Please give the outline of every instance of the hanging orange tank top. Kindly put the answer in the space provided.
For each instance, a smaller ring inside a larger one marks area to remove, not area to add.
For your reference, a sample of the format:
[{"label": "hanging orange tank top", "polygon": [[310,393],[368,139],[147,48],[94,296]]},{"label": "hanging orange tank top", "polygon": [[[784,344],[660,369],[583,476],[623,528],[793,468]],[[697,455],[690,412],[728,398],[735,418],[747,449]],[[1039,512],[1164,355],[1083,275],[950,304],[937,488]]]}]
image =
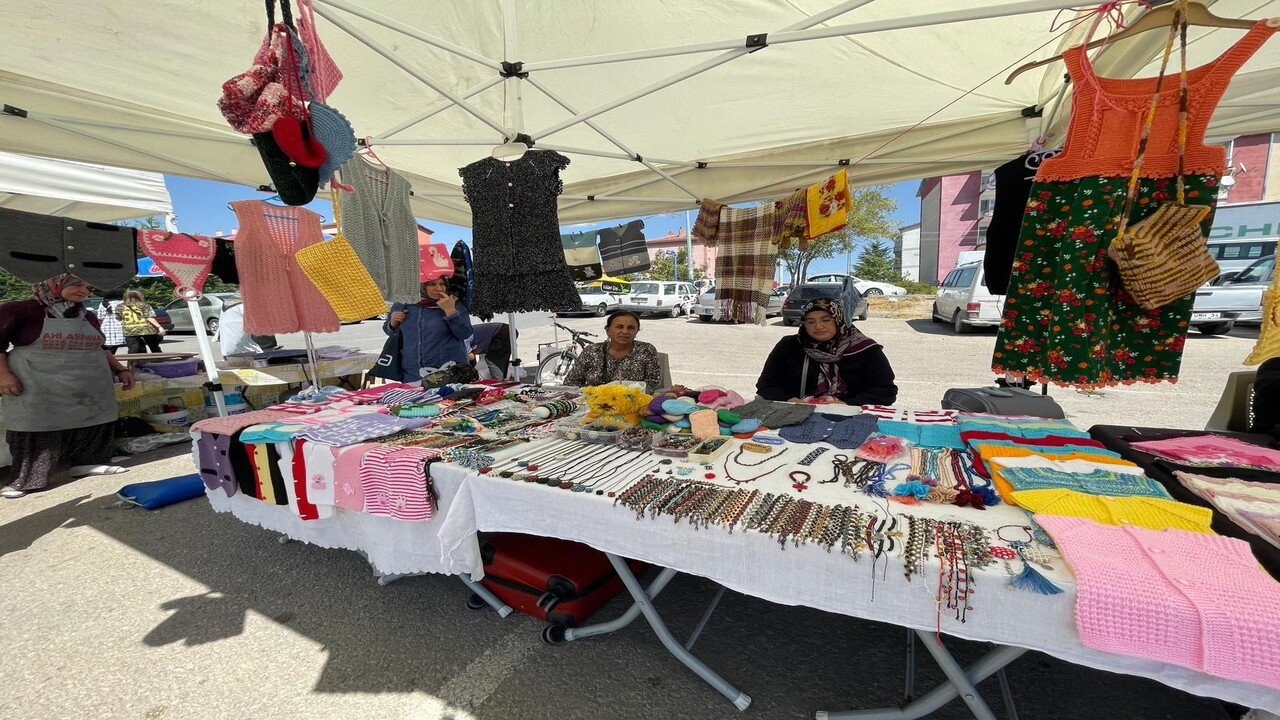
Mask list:
[{"label": "hanging orange tank top", "polygon": [[[1074,85],[1073,106],[1063,153],[1042,162],[1036,176],[1036,181],[1067,181],[1089,176],[1126,177],[1132,172],[1143,122],[1155,90],[1156,78],[1116,79],[1096,76],[1082,45],[1066,50],[1063,56]],[[1185,173],[1220,175],[1226,169],[1225,147],[1204,145],[1205,132],[1216,107],[1236,71],[1277,31],[1280,21],[1261,20],[1223,54],[1211,62],[1188,71],[1189,107]],[[1179,81],[1175,57],[1171,61],[1158,102],[1141,174],[1151,178],[1176,176],[1178,168],[1178,113]]]}]

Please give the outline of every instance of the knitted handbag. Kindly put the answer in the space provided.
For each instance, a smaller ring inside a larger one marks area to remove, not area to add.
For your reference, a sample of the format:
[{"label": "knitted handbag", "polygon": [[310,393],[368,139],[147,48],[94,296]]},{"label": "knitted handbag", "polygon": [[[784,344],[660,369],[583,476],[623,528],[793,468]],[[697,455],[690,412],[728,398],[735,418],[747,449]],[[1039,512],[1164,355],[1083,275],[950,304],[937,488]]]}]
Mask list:
[{"label": "knitted handbag", "polygon": [[158,230],[139,229],[136,233],[137,244],[175,284],[175,294],[182,299],[199,299],[205,281],[210,271],[216,251],[216,243],[214,238],[204,236],[176,233]]},{"label": "knitted handbag", "polygon": [[1259,364],[1272,358],[1280,357],[1280,283],[1273,278],[1272,284],[1264,294],[1262,301],[1262,313],[1263,319],[1259,336],[1249,356],[1244,360],[1243,364],[1248,365]]},{"label": "knitted handbag", "polygon": [[375,283],[347,240],[341,233],[341,212],[336,189],[332,189],[332,197],[337,233],[331,240],[310,245],[297,251],[295,257],[301,269],[331,305],[341,322],[351,322],[376,316],[386,312],[387,307]]},{"label": "knitted handbag", "polygon": [[[1142,308],[1153,310],[1186,296],[1222,272],[1209,252],[1200,224],[1212,209],[1207,205],[1185,205],[1184,168],[1187,136],[1188,96],[1186,61],[1186,0],[1179,0],[1167,41],[1160,73],[1142,129],[1138,148],[1116,237],[1108,249],[1108,254],[1116,264],[1124,288]],[[1130,226],[1129,219],[1137,194],[1140,173],[1175,35],[1180,37],[1181,54],[1178,145],[1177,202],[1163,204],[1151,214]]]}]

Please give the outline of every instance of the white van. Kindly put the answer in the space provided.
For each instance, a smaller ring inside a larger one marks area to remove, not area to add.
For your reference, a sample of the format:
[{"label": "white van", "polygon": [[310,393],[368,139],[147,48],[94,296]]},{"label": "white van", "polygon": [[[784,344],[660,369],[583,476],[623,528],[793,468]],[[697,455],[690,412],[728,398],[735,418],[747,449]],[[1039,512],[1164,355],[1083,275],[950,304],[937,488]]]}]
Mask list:
[{"label": "white van", "polygon": [[673,318],[688,314],[698,299],[698,294],[693,284],[688,282],[636,281],[631,283],[629,295],[623,298],[621,308],[642,315],[665,315]]},{"label": "white van", "polygon": [[982,261],[975,261],[958,266],[948,274],[938,288],[937,298],[932,309],[932,320],[942,323],[950,322],[956,333],[965,333],[976,327],[999,327],[1001,320],[1005,296],[992,294],[986,287]]}]

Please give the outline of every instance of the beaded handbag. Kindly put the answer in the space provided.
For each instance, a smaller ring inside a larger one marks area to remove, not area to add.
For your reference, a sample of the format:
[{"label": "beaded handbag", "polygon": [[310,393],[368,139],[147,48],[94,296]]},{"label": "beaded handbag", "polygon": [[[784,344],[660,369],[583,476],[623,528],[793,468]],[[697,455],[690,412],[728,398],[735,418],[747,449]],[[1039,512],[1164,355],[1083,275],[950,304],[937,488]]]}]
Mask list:
[{"label": "beaded handbag", "polygon": [[341,322],[350,322],[371,318],[387,312],[387,307],[374,281],[340,230],[341,222],[337,190],[332,189],[333,205],[338,234],[329,241],[315,243],[296,252],[295,257],[301,269],[331,305]]},{"label": "beaded handbag", "polygon": [[[1186,64],[1187,0],[1179,0],[1167,42],[1160,72],[1141,133],[1135,164],[1128,183],[1127,194],[1116,237],[1108,249],[1108,255],[1116,263],[1123,286],[1138,305],[1149,310],[1159,308],[1187,295],[1222,272],[1208,250],[1200,224],[1212,209],[1205,205],[1189,205],[1185,204],[1184,167],[1187,135],[1188,93]],[[1178,144],[1177,202],[1164,204],[1141,220],[1129,226],[1129,219],[1137,194],[1139,178],[1175,35],[1180,37],[1181,54]]]}]

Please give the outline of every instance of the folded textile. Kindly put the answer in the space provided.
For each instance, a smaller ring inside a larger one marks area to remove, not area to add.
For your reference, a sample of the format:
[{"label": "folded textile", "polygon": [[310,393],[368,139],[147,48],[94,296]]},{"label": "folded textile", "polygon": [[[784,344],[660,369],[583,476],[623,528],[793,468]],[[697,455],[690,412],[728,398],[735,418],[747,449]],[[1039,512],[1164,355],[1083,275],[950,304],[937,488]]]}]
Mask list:
[{"label": "folded textile", "polygon": [[295,450],[295,463],[301,454],[306,474],[306,493],[310,502],[316,506],[317,519],[323,519],[333,516],[336,504],[335,495],[335,456],[333,447],[317,443],[298,441],[299,450]]},{"label": "folded textile", "polygon": [[210,490],[221,490],[229,497],[235,495],[239,489],[236,471],[231,461],[231,453],[239,449],[232,448],[232,436],[209,432],[201,433],[196,443],[199,466],[199,473],[206,487]]},{"label": "folded textile", "polygon": [[1197,436],[1179,437],[1160,440],[1133,442],[1131,448],[1187,465],[1210,467],[1234,467],[1255,468],[1272,471],[1280,471],[1280,450],[1274,450],[1233,438],[1217,435],[1208,434]]},{"label": "folded textile", "polygon": [[241,434],[241,442],[248,443],[270,443],[291,441],[295,434],[312,426],[298,422],[270,421],[272,422],[261,423],[245,428]]},{"label": "folded textile", "polygon": [[346,446],[393,434],[402,430],[420,427],[430,422],[430,418],[403,418],[381,413],[366,413],[349,416],[330,424],[310,427],[296,434],[295,437],[334,446]]},{"label": "folded textile", "polygon": [[1067,489],[1016,490],[1011,496],[1016,504],[1033,513],[1086,518],[1107,525],[1131,525],[1155,530],[1174,529],[1194,532],[1209,533],[1212,514],[1211,509],[1165,499],[1150,497],[1107,497],[1087,494]]},{"label": "folded textile", "polygon": [[210,432],[230,435],[256,424],[291,418],[291,413],[270,409],[266,409],[232,415],[209,418],[199,421],[192,425],[192,430],[203,432]]},{"label": "folded textile", "polygon": [[1091,438],[1053,434],[1037,436],[1033,438],[1029,438],[1000,431],[980,430],[968,430],[960,427],[961,438],[971,445],[981,441],[1003,441],[1018,444],[1025,444],[1043,446],[1060,446],[1071,445],[1095,448],[1115,455],[1100,442]]},{"label": "folded textile", "polygon": [[334,448],[333,476],[335,481],[335,507],[362,512],[365,508],[364,490],[360,474],[361,463],[365,453],[379,446],[372,444],[358,444],[341,448]]},{"label": "folded textile", "polygon": [[1002,432],[1019,437],[1030,438],[1049,436],[1090,438],[1089,433],[1077,429],[1067,420],[1038,420],[1030,421],[1008,420],[989,420],[976,417],[962,417],[956,420],[962,431],[978,431],[982,430]]},{"label": "folded textile", "polygon": [[[990,477],[990,471],[985,465],[985,457],[1019,453],[1009,452],[1015,450],[1025,454],[1039,453],[1043,454],[1082,453],[1120,458],[1119,454],[1104,448],[1084,444],[1066,443],[1058,445],[1041,444],[1037,441],[1023,439],[1019,441],[985,440],[977,442],[970,441],[974,469],[985,477]],[[964,432],[960,435],[964,438]]]},{"label": "folded textile", "polygon": [[1088,647],[1135,657],[1146,658],[1199,670],[1214,676],[1280,688],[1280,613],[1280,585],[1262,570],[1246,542],[1216,535],[1175,530],[1159,531],[1129,526],[1107,526],[1082,518],[1036,515],[1035,519],[1051,536],[1074,572],[1078,585],[1076,619],[1082,642]]},{"label": "folded textile", "polygon": [[1160,483],[1144,475],[1140,475],[1103,470],[1095,470],[1088,473],[1071,473],[1045,468],[1026,468],[1008,467],[1001,471],[999,479],[994,478],[997,490],[1006,501],[1013,505],[1017,504],[1013,497],[1013,491],[1053,488],[1066,488],[1093,495],[1118,496],[1139,496],[1172,499]]},{"label": "folded textile", "polygon": [[364,453],[360,465],[360,480],[364,488],[366,513],[384,515],[403,520],[427,520],[433,516],[435,509],[434,492],[426,475],[426,463],[438,456],[440,451],[415,447],[377,446]]},{"label": "folded textile", "polygon": [[798,424],[803,422],[813,414],[816,408],[812,405],[774,401],[763,399],[757,399],[734,408],[734,412],[741,418],[754,418],[760,420],[765,427],[776,429]]},{"label": "folded textile", "polygon": [[951,424],[927,423],[918,423],[902,420],[890,420],[880,419],[879,424],[880,433],[901,437],[912,442],[917,445],[928,447],[945,447],[955,449],[965,449],[965,444],[960,435],[959,428]]},{"label": "folded textile", "polygon": [[875,405],[862,405],[861,409],[863,413],[871,414],[883,419],[925,424],[954,424],[959,412],[953,410],[915,410],[891,406]]},{"label": "folded textile", "polygon": [[842,449],[854,449],[862,445],[870,435],[876,432],[878,419],[869,415],[859,415],[849,416],[821,413],[814,413],[802,423],[781,428],[777,433],[787,441],[807,444],[826,442]]}]

